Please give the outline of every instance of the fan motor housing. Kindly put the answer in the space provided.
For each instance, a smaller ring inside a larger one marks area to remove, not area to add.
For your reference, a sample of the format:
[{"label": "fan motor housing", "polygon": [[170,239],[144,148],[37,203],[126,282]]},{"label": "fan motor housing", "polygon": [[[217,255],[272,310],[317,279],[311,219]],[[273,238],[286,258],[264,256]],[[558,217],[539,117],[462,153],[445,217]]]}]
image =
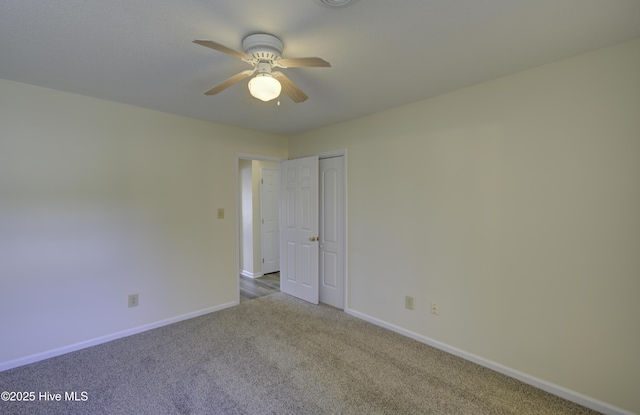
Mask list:
[{"label": "fan motor housing", "polygon": [[282,57],[283,44],[282,41],[273,35],[259,33],[250,35],[244,38],[242,42],[242,46],[246,54],[248,54],[260,61],[266,60],[267,61],[274,61]]}]

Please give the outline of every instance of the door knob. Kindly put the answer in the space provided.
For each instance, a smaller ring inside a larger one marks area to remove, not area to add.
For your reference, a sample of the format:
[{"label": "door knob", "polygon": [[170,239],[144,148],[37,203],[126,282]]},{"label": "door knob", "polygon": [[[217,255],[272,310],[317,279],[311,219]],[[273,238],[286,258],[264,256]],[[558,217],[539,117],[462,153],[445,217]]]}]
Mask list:
[{"label": "door knob", "polygon": [[313,237],[313,236],[308,239],[311,241],[319,241],[319,237]]}]

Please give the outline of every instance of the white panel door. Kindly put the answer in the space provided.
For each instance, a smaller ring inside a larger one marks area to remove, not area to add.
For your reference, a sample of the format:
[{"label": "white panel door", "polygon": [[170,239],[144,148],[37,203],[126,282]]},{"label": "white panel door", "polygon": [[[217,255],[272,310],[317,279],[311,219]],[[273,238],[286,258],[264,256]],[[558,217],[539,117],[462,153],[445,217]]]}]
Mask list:
[{"label": "white panel door", "polygon": [[280,291],[315,304],[319,302],[318,264],[318,156],[303,158],[281,162],[281,182],[280,223],[281,229],[280,262]]},{"label": "white panel door", "polygon": [[319,268],[319,298],[320,302],[339,308],[344,309],[344,266],[343,262],[344,226],[343,210],[344,202],[344,157],[333,157],[325,159],[321,159],[319,163],[320,173],[319,203],[320,209],[319,217],[320,221]]},{"label": "white panel door", "polygon": [[276,272],[280,270],[279,246],[280,246],[279,235],[279,211],[280,189],[280,169],[275,167],[271,168],[264,166],[261,170],[260,202],[261,214],[261,244],[262,266],[262,273],[265,274]]}]

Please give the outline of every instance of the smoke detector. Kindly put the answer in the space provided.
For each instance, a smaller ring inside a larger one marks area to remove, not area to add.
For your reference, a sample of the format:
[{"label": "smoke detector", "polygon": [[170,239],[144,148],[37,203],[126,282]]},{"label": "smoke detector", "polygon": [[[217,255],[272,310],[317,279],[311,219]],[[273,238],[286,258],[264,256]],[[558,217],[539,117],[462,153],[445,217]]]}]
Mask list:
[{"label": "smoke detector", "polygon": [[356,2],[358,0],[314,0],[314,1],[322,6],[330,8],[339,8],[346,7]]}]

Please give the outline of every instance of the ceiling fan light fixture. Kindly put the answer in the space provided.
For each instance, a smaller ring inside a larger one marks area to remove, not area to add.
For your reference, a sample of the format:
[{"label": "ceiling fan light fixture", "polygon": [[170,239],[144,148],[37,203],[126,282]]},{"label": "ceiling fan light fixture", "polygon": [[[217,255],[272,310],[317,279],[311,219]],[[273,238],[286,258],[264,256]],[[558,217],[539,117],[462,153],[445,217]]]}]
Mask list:
[{"label": "ceiling fan light fixture", "polygon": [[280,95],[282,87],[279,81],[274,78],[268,73],[259,73],[249,81],[248,86],[251,95],[260,100],[266,102],[276,98]]}]

